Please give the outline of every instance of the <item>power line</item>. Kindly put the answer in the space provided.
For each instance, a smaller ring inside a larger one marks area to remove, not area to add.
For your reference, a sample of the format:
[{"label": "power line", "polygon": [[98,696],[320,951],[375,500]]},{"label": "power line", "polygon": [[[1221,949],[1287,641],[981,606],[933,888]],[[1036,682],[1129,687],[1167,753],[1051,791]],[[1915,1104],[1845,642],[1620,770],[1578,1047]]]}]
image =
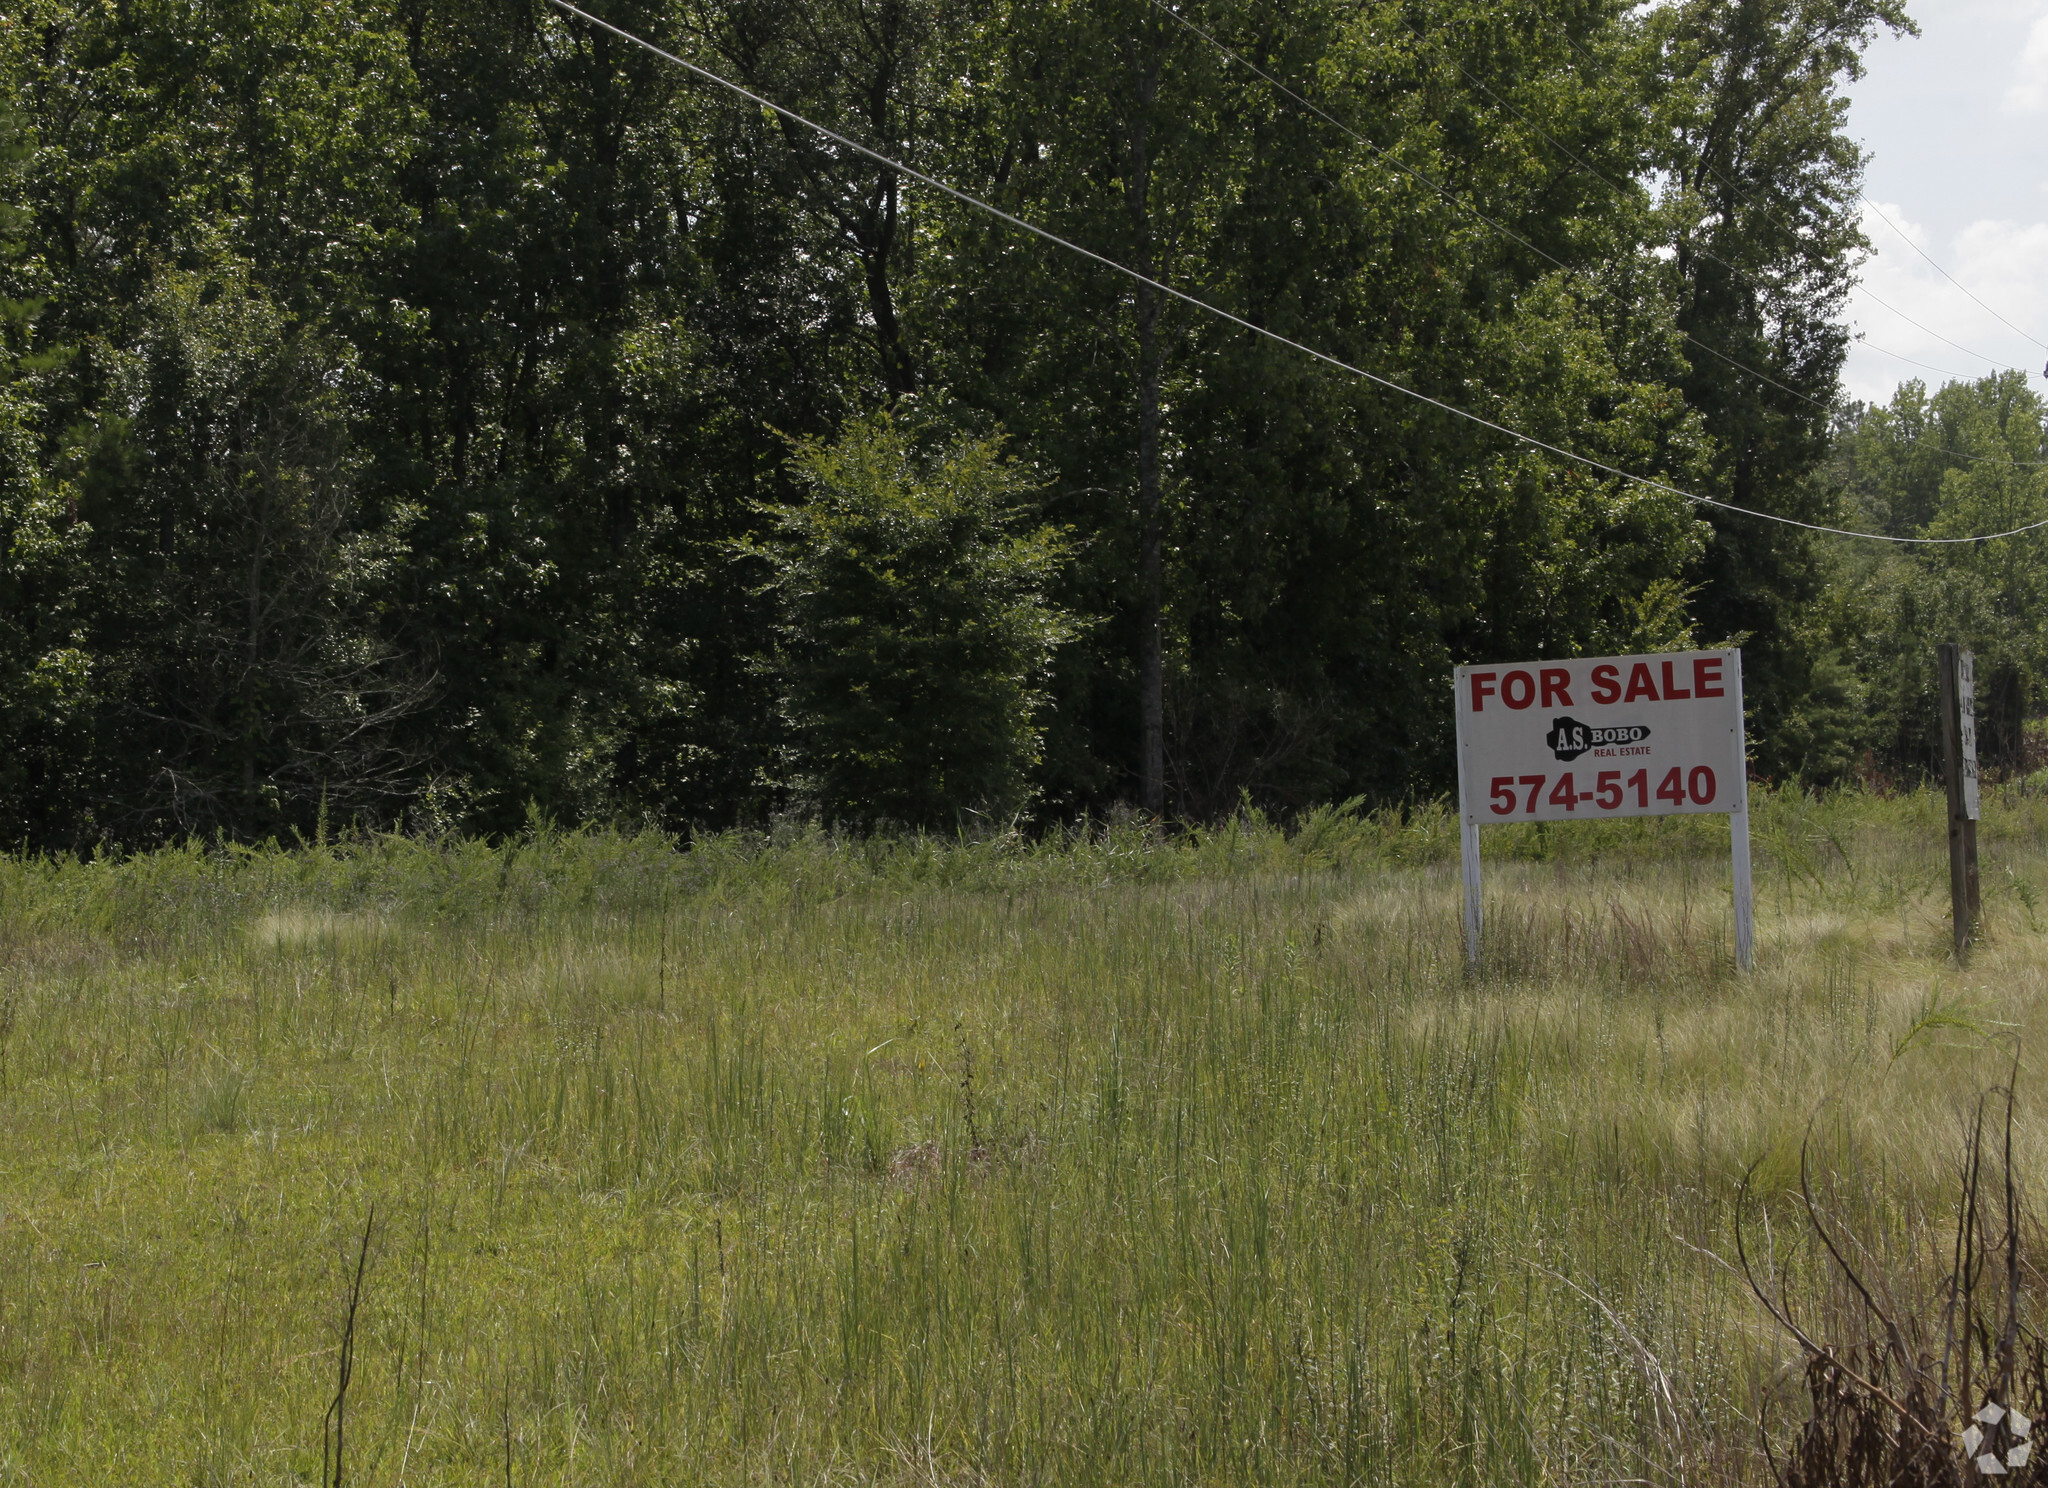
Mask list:
[{"label": "power line", "polygon": [[[1582,169],[1615,190],[1624,191],[1624,187],[1553,136],[1536,121],[1529,117],[1471,73],[1459,60],[1446,51],[1442,54],[1455,66],[1468,83],[1483,92]],[[1860,282],[1854,288],[1869,299],[1937,339],[1966,354],[2008,370],[2022,370],[1965,348],[1919,322],[1880,297]],[[1950,449],[1936,441],[1905,434],[1907,442],[1927,445],[1948,457],[1973,462],[1999,463],[1998,458]],[[1765,288],[1754,275],[1714,253],[1709,249],[1695,242],[1694,251],[1757,288]],[[1870,349],[1897,360],[1938,373],[1953,380],[1966,380],[1962,374],[1956,374],[1895,352],[1866,339],[1862,343]],[[1818,408],[1832,412],[1831,406],[1767,377],[1742,363],[1733,363],[1763,380]],[[2009,461],[2015,468],[2030,469],[2043,468],[2042,462]],[[1588,61],[1592,60],[1566,33],[1563,38]],[[1417,38],[1430,45],[1430,38],[1417,30]],[[1716,171],[1715,175],[1734,190],[1734,186]],[[1782,226],[1784,219],[1774,217]]]},{"label": "power line", "polygon": [[1696,504],[1806,530],[1898,544],[1950,545],[1992,541],[2048,527],[2048,519],[1999,533],[1956,538],[1898,537],[1823,526],[1698,495],[1549,443],[1310,347],[1060,236],[823,125],[579,8],[568,0],[550,0],[560,10],[596,26],[684,70],[949,197],[1168,296],[1327,365],[1527,445],[1604,474]]},{"label": "power line", "polygon": [[[1877,294],[1859,279],[1852,288],[1854,292],[1875,303],[1916,328],[1956,350],[1996,368],[2024,373],[2026,369],[1967,347],[1922,322]],[[1734,193],[1738,204],[1752,207],[1764,216],[1797,235],[1800,230],[1770,208],[1744,196],[1736,185],[1716,168],[1702,159],[1701,166]],[[1738,273],[1742,271],[1708,253],[1711,258]]]},{"label": "power line", "polygon": [[[2025,375],[2027,370],[2016,365],[1974,350],[1933,329],[1878,295],[1860,280],[1854,286],[1854,291],[1880,306],[1916,328],[1966,355],[1987,363],[1991,366],[1998,369],[2020,372]],[[1791,231],[1797,236],[1798,230],[1796,226],[1787,222],[1769,207],[1758,203],[1746,197],[1740,192],[1739,188],[1717,169],[1702,159],[1702,166],[1734,194],[1738,203],[1747,206],[1751,206],[1768,218]],[[2022,468],[2041,468],[2036,464],[2025,464]],[[1984,457],[1968,456],[1962,458],[1978,459]],[[1863,198],[1859,191],[1858,198],[1867,202],[1867,198]],[[1914,364],[1924,366],[1928,364],[1917,362]],[[1896,356],[1899,354],[1886,352],[1886,354]],[[1901,360],[1913,360],[1909,358],[1900,357]],[[1936,268],[1941,268],[1937,263]],[[1881,350],[1884,348],[1873,348]],[[1953,376],[1956,374],[1945,374]],[[1958,283],[1959,288],[1963,287]],[[1973,299],[1977,298],[1972,294]],[[1966,288],[1965,293],[1969,292]]]},{"label": "power line", "polygon": [[[1301,107],[1348,135],[1388,164],[1428,186],[1454,207],[1460,208],[1505,237],[1545,259],[1599,295],[1620,302],[1615,292],[1529,241],[1439,183],[1402,162],[1369,139],[1246,58],[1161,0],[1148,0],[1157,9]],[[1834,406],[1790,386],[1724,352],[1688,332],[1679,330],[1681,338],[1713,357],[1771,387],[1832,415]],[[1481,89],[1593,176],[1617,191],[1626,189],[1583,160],[1473,76],[1454,58],[1449,59],[1470,84]],[[1707,249],[1694,245],[1699,254],[1754,284],[1755,277]],[[1948,456],[1975,462],[1992,458],[1935,446]],[[1905,318],[1912,319],[1872,294],[1871,298]],[[2014,462],[2024,468],[2040,468],[2032,463]],[[1910,435],[1911,442],[1934,444]],[[1418,31],[1418,38],[1427,44],[1429,39]],[[1925,326],[1920,329],[1945,340]],[[1992,361],[1993,366],[2008,365]]]},{"label": "power line", "polygon": [[2016,333],[2047,351],[2048,345],[2020,328],[1983,300],[1958,280],[1914,242],[1876,203],[1859,191],[1857,198],[1883,221],[1923,259],[1984,310]]},{"label": "power line", "polygon": [[1880,297],[1859,281],[1855,287],[1856,291],[1923,332],[1934,337],[1950,347],[2001,369],[2024,372],[2025,369],[1975,351],[1934,330]]},{"label": "power line", "polygon": [[[1862,343],[1866,348],[1895,359],[1939,374],[1956,381],[1965,380],[1964,375],[1955,373],[1888,350],[1863,338]],[[1965,458],[1983,458],[1985,457],[1965,456]],[[2023,468],[2037,468],[2032,465]]]}]

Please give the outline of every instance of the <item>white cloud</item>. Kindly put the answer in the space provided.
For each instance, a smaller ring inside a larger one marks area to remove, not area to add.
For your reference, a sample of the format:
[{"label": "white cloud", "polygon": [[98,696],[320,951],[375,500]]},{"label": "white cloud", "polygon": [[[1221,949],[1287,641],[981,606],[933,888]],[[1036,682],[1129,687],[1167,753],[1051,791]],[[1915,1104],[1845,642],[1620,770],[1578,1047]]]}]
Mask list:
[{"label": "white cloud", "polygon": [[1895,203],[1877,203],[1884,216],[1974,294],[1975,300],[1922,257],[1873,211],[1866,207],[1863,226],[1876,251],[1861,270],[1862,287],[1849,302],[1850,325],[1863,336],[1852,348],[1843,379],[1852,397],[1874,402],[1887,400],[1899,382],[1915,376],[1936,387],[1953,378],[1976,379],[2006,364],[2038,373],[2044,358],[2040,348],[2004,320],[2048,341],[2048,291],[2040,267],[2048,262],[2048,222],[2024,223],[1987,219],[1974,221],[1946,241],[1939,241]]},{"label": "white cloud", "polygon": [[1946,267],[1988,303],[2027,330],[2042,329],[2036,324],[2048,310],[2048,293],[2044,293],[2043,268],[2048,265],[2048,223],[2022,224],[1981,219],[1965,228],[1955,240],[1956,261]]},{"label": "white cloud", "polygon": [[[2048,0],[1930,0],[1914,6],[1924,34],[1918,39],[1880,37],[1867,54],[1868,72],[1852,87],[1851,131],[1872,153],[1866,193],[1928,253],[1999,313],[1992,315],[1948,281],[1872,213],[1863,222],[1876,254],[1861,269],[1867,291],[1852,295],[1846,311],[1850,327],[1867,338],[1853,345],[1843,379],[1852,397],[1887,400],[1899,381],[1915,376],[1937,386],[1947,377],[1978,378],[1995,369],[1952,343],[2039,376],[2048,352],[2030,337],[2048,340],[2048,142],[2039,124],[2048,116]],[[1919,327],[1875,303],[1878,297],[1897,307]],[[2022,335],[1999,321],[2001,315],[2025,329]]]},{"label": "white cloud", "polygon": [[2030,114],[2048,109],[2048,15],[2034,21],[2017,66],[2017,78],[2005,95],[2005,108],[2011,114]]}]

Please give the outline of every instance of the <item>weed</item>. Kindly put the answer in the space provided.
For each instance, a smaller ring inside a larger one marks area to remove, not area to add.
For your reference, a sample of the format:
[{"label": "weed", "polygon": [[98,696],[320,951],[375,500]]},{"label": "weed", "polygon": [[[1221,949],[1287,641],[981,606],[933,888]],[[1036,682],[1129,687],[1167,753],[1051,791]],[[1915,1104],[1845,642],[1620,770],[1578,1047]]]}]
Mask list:
[{"label": "weed", "polygon": [[345,1488],[346,1447],[345,1434],[348,1397],[354,1373],[357,1323],[370,1244],[375,1224],[376,1211],[373,1203],[367,1212],[348,1296],[338,1351],[336,1389],[323,1420],[323,1465],[322,1488]]},{"label": "weed", "polygon": [[247,1076],[241,1069],[223,1060],[216,1059],[193,1093],[190,1111],[191,1125],[194,1131],[225,1135],[240,1131],[244,1122],[244,1100],[248,1084]]},{"label": "weed", "polygon": [[1795,1320],[1793,1304],[1759,1276],[1745,1245],[1742,1213],[1754,1167],[1738,1192],[1734,1235],[1742,1273],[1758,1301],[1804,1353],[1807,1412],[1782,1463],[1772,1462],[1782,1488],[1946,1488],[1988,1476],[2033,1482],[2031,1418],[2048,1405],[2048,1341],[2021,1317],[2040,1278],[2022,1259],[2022,1217],[2013,1160],[2013,1086],[2002,1090],[2005,1102],[1998,1207],[1985,1201],[1984,1101],[1974,1113],[1962,1166],[1947,1274],[1931,1294],[1918,1291],[1910,1268],[1883,1268],[1879,1254],[1827,1216],[1813,1194],[1810,1141],[1802,1145],[1799,1192],[1802,1216],[1850,1298],[1818,1336]]}]

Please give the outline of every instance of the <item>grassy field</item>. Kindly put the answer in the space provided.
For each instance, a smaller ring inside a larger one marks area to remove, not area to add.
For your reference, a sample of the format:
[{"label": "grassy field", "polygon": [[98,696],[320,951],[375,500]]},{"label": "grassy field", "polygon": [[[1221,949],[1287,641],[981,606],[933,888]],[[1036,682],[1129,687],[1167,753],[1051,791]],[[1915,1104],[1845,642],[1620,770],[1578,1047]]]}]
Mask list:
[{"label": "grassy field", "polygon": [[[1732,972],[1724,818],[1489,833],[1491,938],[1483,976],[1462,975],[1453,823],[1440,813],[1239,826],[1164,843],[1127,827],[1064,842],[883,843],[727,835],[678,853],[659,838],[539,832],[514,845],[387,840],[289,851],[167,852],[114,863],[0,862],[0,1484],[316,1483],[359,1249],[370,1226],[344,1423],[349,1484],[910,1483],[1712,1483],[1761,1480],[1755,1412],[1784,1393],[1788,1349],[1725,1268],[1734,1184],[1756,1159],[1783,1286],[1822,1320],[1830,1289],[1784,1196],[1810,1130],[1829,1200],[1895,1271],[1922,1266],[1949,1211],[1963,1119],[2047,1009],[2048,801],[1994,791],[1984,826],[1989,944],[1966,973],[1946,964],[1946,865],[1937,799],[1759,797],[1759,969]],[[2023,1064],[2019,1158],[2040,1174],[2041,1138]]]}]

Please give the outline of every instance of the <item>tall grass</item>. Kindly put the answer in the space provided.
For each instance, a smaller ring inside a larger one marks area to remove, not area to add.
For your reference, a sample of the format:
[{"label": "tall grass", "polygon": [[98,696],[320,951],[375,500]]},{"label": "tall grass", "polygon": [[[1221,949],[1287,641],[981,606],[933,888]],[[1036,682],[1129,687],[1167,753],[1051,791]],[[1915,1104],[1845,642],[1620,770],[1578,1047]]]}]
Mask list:
[{"label": "tall grass", "polygon": [[[384,839],[293,851],[191,848],[114,861],[0,861],[0,1483],[314,1482],[364,1216],[378,1212],[353,1340],[348,1477],[355,1484],[862,1482],[1051,1484],[1736,1482],[1759,1479],[1754,1415],[1795,1361],[1723,1267],[1734,1184],[1761,1157],[1760,1192],[1784,1194],[1810,1131],[1844,1216],[1909,1254],[1950,1191],[1960,1120],[2043,1008],[2048,803],[1994,791],[1985,828],[1989,944],[1966,975],[1947,965],[1940,803],[1927,797],[1758,798],[1760,970],[1733,973],[1722,818],[1489,832],[1489,948],[1479,978],[1462,968],[1453,823],[1442,811],[1319,814],[1285,832],[1256,818],[1170,841],[1126,825],[1043,839],[849,841],[798,828],[696,841],[537,829],[516,843]],[[1789,1298],[1827,1282],[1789,1218],[1770,1241]],[[2044,1171],[2023,1082],[2020,1167]]]}]

